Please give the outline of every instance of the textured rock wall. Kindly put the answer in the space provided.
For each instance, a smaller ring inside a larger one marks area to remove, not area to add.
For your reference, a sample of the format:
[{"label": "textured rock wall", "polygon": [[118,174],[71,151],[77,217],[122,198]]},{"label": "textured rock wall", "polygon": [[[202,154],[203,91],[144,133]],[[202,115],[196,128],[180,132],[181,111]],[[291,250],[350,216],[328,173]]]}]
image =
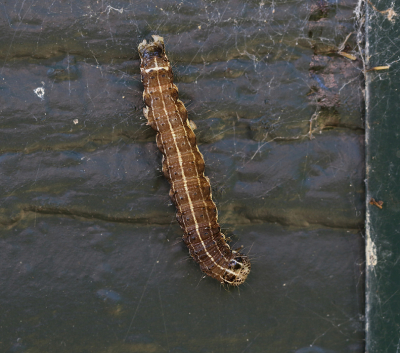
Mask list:
[{"label": "textured rock wall", "polygon": [[[356,1],[240,2],[191,1],[178,3],[171,1],[68,2],[48,1],[3,2],[0,14],[0,246],[0,306],[4,308],[0,324],[1,350],[40,352],[173,351],[264,352],[266,347],[277,352],[363,352],[363,248],[364,192],[363,101],[361,63],[337,53],[357,56],[354,34],[341,46],[354,27]],[[163,178],[153,130],[144,123],[137,44],[154,33],[164,37],[181,97],[195,126],[200,149],[203,153],[224,232],[253,259],[248,285],[239,291],[223,291],[215,281],[203,280],[197,265],[187,261],[187,252],[179,240],[182,234],[169,201],[167,181]]]}]

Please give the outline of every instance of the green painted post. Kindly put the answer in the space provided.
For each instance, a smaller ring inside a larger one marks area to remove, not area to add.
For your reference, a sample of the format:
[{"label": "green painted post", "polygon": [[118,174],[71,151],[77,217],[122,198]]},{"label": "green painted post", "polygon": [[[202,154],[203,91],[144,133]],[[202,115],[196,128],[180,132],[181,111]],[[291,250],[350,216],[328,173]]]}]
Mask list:
[{"label": "green painted post", "polygon": [[400,25],[400,7],[390,0],[376,1],[366,2],[366,103],[366,178],[367,182],[366,247],[366,349],[368,353],[382,352],[395,353],[400,352],[400,71]]}]

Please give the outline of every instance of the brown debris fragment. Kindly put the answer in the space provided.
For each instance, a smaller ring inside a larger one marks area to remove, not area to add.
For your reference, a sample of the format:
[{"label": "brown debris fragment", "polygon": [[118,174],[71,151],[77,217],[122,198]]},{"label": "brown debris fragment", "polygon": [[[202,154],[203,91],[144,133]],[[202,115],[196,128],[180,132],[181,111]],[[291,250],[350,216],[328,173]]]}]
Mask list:
[{"label": "brown debris fragment", "polygon": [[369,71],[374,71],[385,70],[390,68],[390,65],[385,65],[387,66],[376,66],[371,68],[365,71],[371,72]]},{"label": "brown debris fragment", "polygon": [[371,5],[374,10],[382,14],[386,14],[387,17],[389,21],[393,23],[395,22],[394,17],[398,16],[398,14],[391,8],[381,11],[376,8],[372,3],[370,0],[367,0],[367,2]]},{"label": "brown debris fragment", "polygon": [[338,54],[347,58],[354,61],[355,59],[356,61],[357,57],[351,54],[344,52],[338,52]]},{"label": "brown debris fragment", "polygon": [[382,209],[383,201],[377,201],[373,198],[371,198],[369,202],[369,204],[374,205],[379,208]]}]

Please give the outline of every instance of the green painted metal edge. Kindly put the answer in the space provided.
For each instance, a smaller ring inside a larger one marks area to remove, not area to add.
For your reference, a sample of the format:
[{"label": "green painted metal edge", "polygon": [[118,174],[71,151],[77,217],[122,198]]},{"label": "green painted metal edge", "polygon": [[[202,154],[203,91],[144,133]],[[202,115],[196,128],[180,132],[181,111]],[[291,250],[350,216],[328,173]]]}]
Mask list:
[{"label": "green painted metal edge", "polygon": [[400,353],[400,15],[399,4],[389,0],[368,0],[362,3],[365,7],[365,36],[366,118],[366,273],[366,353]]}]

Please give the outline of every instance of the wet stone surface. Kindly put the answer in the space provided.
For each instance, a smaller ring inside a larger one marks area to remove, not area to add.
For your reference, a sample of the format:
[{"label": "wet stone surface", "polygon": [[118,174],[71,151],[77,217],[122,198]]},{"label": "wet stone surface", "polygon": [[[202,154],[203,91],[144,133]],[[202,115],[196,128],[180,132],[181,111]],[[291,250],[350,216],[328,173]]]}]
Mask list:
[{"label": "wet stone surface", "polygon": [[[84,1],[77,3],[44,1],[5,3],[0,16],[0,163],[0,307],[4,308],[0,323],[0,349],[6,352],[212,352],[264,352],[266,346],[277,352],[363,352],[363,310],[364,134],[361,62],[338,54],[339,49],[354,26],[355,1],[239,2],[154,2],[122,1],[117,4]],[[169,187],[161,172],[161,160],[153,132],[143,116],[137,44],[152,34],[163,35],[181,98],[197,128],[196,133],[219,212],[220,224],[235,248],[244,245],[252,260],[252,271],[246,284],[238,290],[227,290],[211,278],[203,279],[198,266],[188,258],[168,195]],[[343,51],[358,57],[354,34],[346,42]]]}]

